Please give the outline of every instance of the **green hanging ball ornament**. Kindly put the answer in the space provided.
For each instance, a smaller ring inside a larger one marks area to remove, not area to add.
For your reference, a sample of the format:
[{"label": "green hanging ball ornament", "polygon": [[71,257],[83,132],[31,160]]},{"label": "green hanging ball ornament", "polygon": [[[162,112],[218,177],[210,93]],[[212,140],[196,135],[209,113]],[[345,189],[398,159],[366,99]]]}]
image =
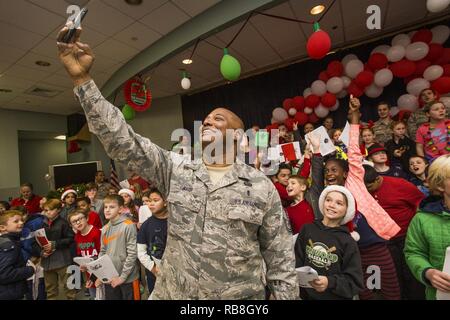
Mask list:
[{"label": "green hanging ball ornament", "polygon": [[234,81],[238,80],[239,77],[241,72],[241,67],[239,61],[228,53],[228,49],[224,47],[224,55],[221,61],[220,68],[222,74],[224,78],[230,81]]},{"label": "green hanging ball ornament", "polygon": [[122,109],[122,112],[124,116],[125,120],[130,121],[128,120],[133,120],[135,117],[135,111],[132,107],[127,104],[125,104]]}]

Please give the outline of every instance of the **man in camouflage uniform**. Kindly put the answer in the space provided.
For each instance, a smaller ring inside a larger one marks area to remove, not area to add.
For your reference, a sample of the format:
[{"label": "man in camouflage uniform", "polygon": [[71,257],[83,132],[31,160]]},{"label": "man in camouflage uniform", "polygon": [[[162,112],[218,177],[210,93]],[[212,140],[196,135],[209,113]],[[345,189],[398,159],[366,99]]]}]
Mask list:
[{"label": "man in camouflage uniform", "polygon": [[392,139],[393,132],[391,126],[393,121],[390,117],[390,106],[386,103],[383,102],[378,105],[377,110],[378,110],[379,120],[374,123],[373,129],[375,137],[375,140],[379,143],[385,145],[388,140]]},{"label": "man in camouflage uniform", "polygon": [[[139,171],[140,175],[155,182],[159,190],[166,196],[169,203],[169,222],[167,244],[153,293],[152,299],[264,299],[266,283],[274,299],[296,299],[299,293],[296,275],[292,236],[288,228],[289,222],[283,210],[279,196],[273,184],[262,173],[238,160],[228,167],[211,164],[207,166],[202,160],[190,161],[155,145],[149,139],[136,134],[126,122],[120,110],[104,99],[89,74],[94,59],[91,49],[86,45],[78,42],[69,45],[58,42],[59,56],[75,85],[75,92],[86,114],[90,131],[97,135],[110,157],[127,165],[133,170]],[[227,129],[242,129],[243,123],[233,112],[220,108],[213,111],[203,122],[202,137],[204,148],[217,130],[223,133]],[[237,142],[234,140],[234,150],[226,150],[228,156],[231,151],[236,156]],[[58,40],[68,31],[65,27],[60,33]],[[227,171],[218,180],[219,171]]]}]

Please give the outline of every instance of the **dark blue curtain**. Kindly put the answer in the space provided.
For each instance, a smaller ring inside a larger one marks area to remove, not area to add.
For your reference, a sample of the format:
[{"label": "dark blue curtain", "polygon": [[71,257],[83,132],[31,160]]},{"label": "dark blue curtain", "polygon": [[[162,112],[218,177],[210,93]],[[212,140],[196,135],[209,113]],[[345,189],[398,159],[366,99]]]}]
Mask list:
[{"label": "dark blue curtain", "polygon": [[[350,53],[356,54],[363,62],[367,62],[371,52],[375,47],[381,44],[386,44],[390,45],[392,36],[373,43],[353,48],[330,55],[319,61],[311,60],[295,64],[236,82],[195,94],[182,96],[182,107],[184,127],[192,133],[194,120],[204,120],[207,114],[217,107],[226,107],[240,116],[247,129],[255,124],[264,127],[270,123],[272,112],[275,107],[281,106],[284,99],[303,94],[303,90],[311,85],[313,81],[317,79],[320,72],[326,69],[329,62],[333,60],[340,60],[346,55]],[[379,98],[372,99],[365,96],[361,97],[363,121],[374,120],[378,118],[376,108],[377,102],[384,101],[396,106],[398,97],[406,93],[406,86],[402,79],[394,78],[393,82],[387,87]],[[339,109],[329,114],[334,118],[335,127],[343,127],[347,118],[348,104],[348,97],[341,99]],[[445,48],[449,46],[450,41],[446,42]],[[438,24],[448,24],[448,20]],[[426,28],[435,26],[431,25]]]}]

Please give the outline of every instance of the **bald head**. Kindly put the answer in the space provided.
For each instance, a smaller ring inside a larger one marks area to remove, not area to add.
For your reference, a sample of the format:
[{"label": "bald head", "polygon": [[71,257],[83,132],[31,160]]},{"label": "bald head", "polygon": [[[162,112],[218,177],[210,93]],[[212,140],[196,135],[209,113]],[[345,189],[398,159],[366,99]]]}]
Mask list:
[{"label": "bald head", "polygon": [[228,128],[233,129],[244,129],[244,125],[242,121],[235,113],[228,109],[221,107],[213,110],[208,116],[213,115],[223,115],[226,119],[228,123]]}]

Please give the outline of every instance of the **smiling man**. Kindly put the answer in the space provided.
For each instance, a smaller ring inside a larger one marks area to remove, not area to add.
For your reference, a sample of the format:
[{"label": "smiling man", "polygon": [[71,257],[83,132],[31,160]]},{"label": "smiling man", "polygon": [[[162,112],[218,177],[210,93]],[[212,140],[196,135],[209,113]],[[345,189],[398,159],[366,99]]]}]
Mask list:
[{"label": "smiling man", "polygon": [[[104,98],[89,75],[89,71],[93,64],[94,57],[90,47],[79,42],[69,45],[58,42],[59,56],[75,86],[74,90],[86,114],[90,131],[96,134],[110,157],[127,165],[148,180],[154,181],[169,203],[169,224],[167,244],[161,266],[161,271],[152,294],[152,299],[264,299],[266,283],[274,299],[296,299],[299,293],[296,276],[292,237],[287,228],[289,222],[282,208],[279,196],[271,182],[260,172],[236,159],[238,144],[243,124],[237,115],[224,108],[215,109],[206,118],[201,129],[201,140],[204,151],[212,150],[201,159],[189,161],[159,147],[146,138],[137,134],[127,125],[121,112]],[[66,27],[59,34],[58,40],[68,31]],[[78,30],[77,41],[82,30]],[[227,135],[227,129],[234,133]]]}]

